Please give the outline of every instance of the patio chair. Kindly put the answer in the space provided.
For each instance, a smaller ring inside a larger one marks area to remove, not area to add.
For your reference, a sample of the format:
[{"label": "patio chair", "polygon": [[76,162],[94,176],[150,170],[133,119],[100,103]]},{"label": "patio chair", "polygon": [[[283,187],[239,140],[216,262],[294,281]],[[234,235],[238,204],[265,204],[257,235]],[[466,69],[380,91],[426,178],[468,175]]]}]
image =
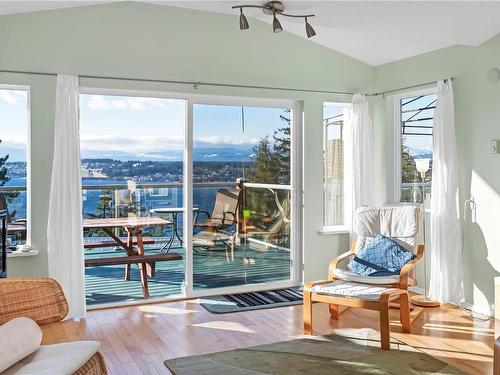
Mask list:
[{"label": "patio chair", "polygon": [[[235,233],[231,233],[226,229],[238,224],[238,210],[240,199],[241,189],[231,190],[224,188],[217,190],[216,198],[212,212],[200,210],[196,213],[194,227],[196,231],[197,228],[202,230],[193,236],[193,246],[205,248],[209,248],[213,247],[219,242],[223,244],[226,250],[234,248],[234,241]],[[203,221],[199,220],[202,214],[207,218]]]},{"label": "patio chair", "polygon": [[[358,236],[357,241],[353,241],[351,250],[332,260],[329,267],[328,280],[309,282],[305,283],[304,292],[304,334],[312,334],[312,302],[328,303],[332,319],[338,320],[340,314],[339,305],[362,308],[379,311],[380,319],[381,347],[385,349],[390,349],[389,322],[389,307],[399,307],[401,324],[404,332],[410,332],[411,328],[408,287],[416,285],[416,281],[414,269],[418,261],[423,257],[424,245],[417,245],[419,211],[416,207],[406,206],[397,206],[382,208],[359,208],[356,213],[356,231]],[[415,254],[414,259],[405,264],[398,275],[382,276],[364,276],[353,272],[347,269],[347,261],[352,258],[380,234],[390,238],[401,246]],[[397,305],[393,303],[399,301]]]}]

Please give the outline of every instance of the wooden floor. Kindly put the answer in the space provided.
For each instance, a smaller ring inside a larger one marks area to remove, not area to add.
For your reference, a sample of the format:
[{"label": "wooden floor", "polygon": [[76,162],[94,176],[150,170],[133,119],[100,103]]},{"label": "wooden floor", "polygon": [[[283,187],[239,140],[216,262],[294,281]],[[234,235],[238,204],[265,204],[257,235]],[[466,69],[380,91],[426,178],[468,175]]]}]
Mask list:
[{"label": "wooden floor", "polygon": [[[213,352],[286,340],[302,335],[302,306],[296,306],[219,315],[209,313],[194,300],[90,311],[87,317],[78,322],[70,321],[44,326],[44,344],[83,339],[101,341],[101,349],[111,374],[169,374],[162,361],[169,358]],[[484,322],[473,320],[458,308],[446,306],[427,310],[414,322],[412,334],[402,334],[397,323],[397,310],[392,311],[394,322],[391,326],[392,336],[414,347],[418,348],[471,374],[492,374],[492,350],[495,333],[495,320]],[[339,321],[330,320],[327,305],[317,303],[314,307],[314,334],[332,333],[337,328],[378,327],[377,314],[370,311],[350,309],[342,314]]]}]

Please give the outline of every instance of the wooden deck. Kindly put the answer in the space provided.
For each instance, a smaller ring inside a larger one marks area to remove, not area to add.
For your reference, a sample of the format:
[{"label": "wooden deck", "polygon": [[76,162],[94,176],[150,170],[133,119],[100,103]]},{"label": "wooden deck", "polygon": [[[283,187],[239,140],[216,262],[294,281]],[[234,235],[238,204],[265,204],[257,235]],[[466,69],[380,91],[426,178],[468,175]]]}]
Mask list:
[{"label": "wooden deck", "polygon": [[[251,284],[286,280],[290,278],[290,271],[289,252],[274,250],[267,252],[262,252],[251,250],[243,246],[236,246],[234,254],[234,261],[228,261],[224,250],[214,250],[209,252],[202,250],[194,254],[193,260],[194,268],[194,288],[211,288]],[[86,296],[88,305],[104,304],[139,300],[143,299],[139,272],[136,266],[132,266],[131,281],[124,281],[124,265],[112,265],[110,266],[89,267],[85,269],[86,285]],[[178,261],[160,262],[156,264],[156,277],[148,279],[150,299],[172,296],[181,294],[184,277],[185,255],[183,249],[179,247],[172,247],[171,251],[181,254],[184,258]],[[123,256],[124,252],[111,249],[94,249],[86,251],[86,259],[93,259],[101,257]],[[145,253],[150,254],[158,253],[158,248],[148,248]],[[249,258],[251,262],[244,260]]]},{"label": "wooden deck", "polygon": [[[106,361],[111,375],[170,374],[162,362],[167,359],[245,347],[292,339],[302,335],[303,324],[302,315],[302,305],[219,315],[209,313],[194,300],[175,302],[90,311],[85,318],[77,322],[71,320],[44,326],[43,343],[48,344],[73,340],[98,340],[101,344],[101,351]],[[491,374],[495,321],[475,321],[461,310],[450,306],[428,309],[415,321],[410,334],[402,333],[397,321],[397,311],[391,311],[391,320],[396,323],[390,327],[393,337],[457,367],[472,375]],[[378,330],[378,314],[372,311],[352,309],[342,314],[339,321],[331,320],[326,304],[314,304],[315,334],[328,334],[338,329],[370,327]]]}]

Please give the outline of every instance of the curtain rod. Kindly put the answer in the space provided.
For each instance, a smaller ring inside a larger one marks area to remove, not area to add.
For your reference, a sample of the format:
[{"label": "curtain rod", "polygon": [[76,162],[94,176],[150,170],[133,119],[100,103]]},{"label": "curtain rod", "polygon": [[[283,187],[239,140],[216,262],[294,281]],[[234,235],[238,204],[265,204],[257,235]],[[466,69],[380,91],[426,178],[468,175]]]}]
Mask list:
[{"label": "curtain rod", "polygon": [[[159,79],[137,78],[129,78],[114,76],[81,75],[79,75],[80,78],[95,79],[117,80],[126,81],[148,82],[155,83],[181,84],[186,85],[191,85],[194,89],[198,89],[199,86],[224,87],[254,89],[260,89],[282,91],[302,92],[344,95],[355,95],[351,92],[322,90],[306,89],[295,88],[279,87],[249,85],[233,84],[220,83],[196,81],[163,80]],[[32,75],[53,76],[57,76],[57,73],[47,72],[38,72],[14,70],[6,70],[0,69],[0,73],[8,73]]]},{"label": "curtain rod", "polygon": [[[225,87],[237,88],[256,89],[260,89],[282,91],[302,92],[344,95],[354,95],[353,92],[321,90],[279,87],[232,84],[195,81],[163,80],[159,79],[137,78],[130,78],[114,76],[81,75],[79,75],[79,78],[117,80],[139,82],[161,83],[191,85],[196,90],[200,86]],[[404,90],[435,84],[437,81],[428,82],[400,88],[393,89],[375,93],[365,94],[368,96],[377,96]],[[57,76],[57,73],[49,72],[38,72],[15,70],[6,70],[0,69],[0,73],[8,73],[34,75],[51,76]],[[455,77],[450,78],[453,81]],[[447,77],[444,81],[448,80]]]},{"label": "curtain rod", "polygon": [[[395,92],[402,91],[414,88],[431,85],[432,84],[436,84],[439,80],[437,81],[432,81],[424,83],[414,85],[400,88],[392,89],[384,91],[371,94],[368,94],[368,96],[376,96],[383,95]],[[443,79],[443,81],[451,80],[452,82],[455,78],[456,77],[453,77],[449,78]]]}]

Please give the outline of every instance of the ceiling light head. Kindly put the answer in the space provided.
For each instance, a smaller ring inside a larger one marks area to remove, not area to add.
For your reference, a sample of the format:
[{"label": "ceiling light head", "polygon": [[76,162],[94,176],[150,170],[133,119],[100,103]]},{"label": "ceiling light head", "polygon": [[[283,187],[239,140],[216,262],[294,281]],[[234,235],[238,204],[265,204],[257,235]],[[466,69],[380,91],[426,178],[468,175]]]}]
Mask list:
[{"label": "ceiling light head", "polygon": [[273,31],[274,33],[278,33],[282,31],[283,31],[283,29],[280,22],[279,21],[276,17],[276,13],[273,13]]},{"label": "ceiling light head", "polygon": [[308,23],[307,18],[306,16],[305,21],[305,25],[307,38],[310,38],[316,35],[316,33],[312,26]]},{"label": "ceiling light head", "polygon": [[240,30],[245,30],[249,29],[249,25],[246,17],[243,13],[242,8],[240,8],[240,19],[239,17]]}]

